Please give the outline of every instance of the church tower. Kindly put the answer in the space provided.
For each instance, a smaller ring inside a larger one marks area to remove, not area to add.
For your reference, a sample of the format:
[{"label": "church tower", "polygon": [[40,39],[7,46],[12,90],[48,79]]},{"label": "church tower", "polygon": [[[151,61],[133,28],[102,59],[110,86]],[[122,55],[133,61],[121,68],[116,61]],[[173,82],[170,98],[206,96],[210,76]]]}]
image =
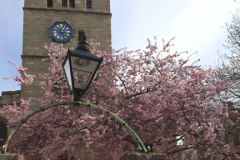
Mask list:
[{"label": "church tower", "polygon": [[[23,67],[28,67],[27,73],[37,75],[47,72],[49,64],[41,59],[48,57],[48,51],[44,49],[44,45],[48,45],[52,42],[59,43],[63,43],[64,47],[76,47],[84,32],[86,32],[89,42],[100,42],[101,46],[97,49],[103,49],[111,44],[111,23],[110,0],[25,0],[24,9],[23,43],[22,62]],[[35,79],[34,86],[30,85],[23,85],[21,89],[21,98],[26,99],[30,97],[39,98],[41,95],[39,91],[46,82],[40,79]],[[32,109],[34,110],[38,107],[37,102],[33,102]],[[57,31],[60,27],[59,34]]]}]

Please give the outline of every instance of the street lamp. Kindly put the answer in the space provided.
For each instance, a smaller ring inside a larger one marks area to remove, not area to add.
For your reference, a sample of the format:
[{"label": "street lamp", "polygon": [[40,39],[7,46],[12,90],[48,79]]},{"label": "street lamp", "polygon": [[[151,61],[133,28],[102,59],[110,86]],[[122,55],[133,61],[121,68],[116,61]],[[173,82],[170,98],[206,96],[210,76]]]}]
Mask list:
[{"label": "street lamp", "polygon": [[89,44],[86,40],[87,38],[85,34],[86,33],[84,33],[81,40],[80,40],[76,49],[72,51],[71,52],[68,48],[67,54],[62,64],[68,84],[70,92],[73,93],[74,97],[74,101],[80,101],[82,96],[87,90],[96,72],[100,65],[103,60],[103,57],[100,58],[90,52],[89,48]]}]

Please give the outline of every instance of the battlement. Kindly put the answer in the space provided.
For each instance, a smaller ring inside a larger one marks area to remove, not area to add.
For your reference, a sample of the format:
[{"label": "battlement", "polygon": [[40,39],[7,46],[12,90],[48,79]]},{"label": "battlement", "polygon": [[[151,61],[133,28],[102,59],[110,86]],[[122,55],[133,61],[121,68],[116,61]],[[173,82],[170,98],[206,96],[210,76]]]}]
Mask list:
[{"label": "battlement", "polygon": [[3,107],[3,105],[8,105],[6,104],[12,105],[14,101],[18,104],[20,104],[21,90],[17,90],[15,91],[4,91],[2,92],[2,96],[0,96],[0,107]]}]

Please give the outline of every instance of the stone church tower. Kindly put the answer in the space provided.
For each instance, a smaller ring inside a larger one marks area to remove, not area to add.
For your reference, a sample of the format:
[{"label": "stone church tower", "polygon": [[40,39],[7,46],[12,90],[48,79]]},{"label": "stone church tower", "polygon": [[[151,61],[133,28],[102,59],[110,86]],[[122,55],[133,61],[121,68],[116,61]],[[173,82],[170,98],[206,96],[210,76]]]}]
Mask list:
[{"label": "stone church tower", "polygon": [[[81,37],[83,32],[86,32],[89,42],[101,42],[100,50],[104,48],[111,44],[111,21],[110,4],[110,0],[25,0],[24,11],[23,41],[23,45],[22,62],[23,66],[28,68],[28,74],[33,74],[38,75],[47,71],[48,65],[41,59],[48,57],[48,51],[42,47],[56,41],[50,35],[50,27],[54,25],[55,22],[67,22],[73,29],[72,37],[68,42],[64,43],[64,47],[76,47]],[[34,80],[34,86],[30,85],[26,85],[22,86],[21,91],[21,97],[25,99],[29,97],[37,97],[42,96],[39,91],[41,87],[46,82],[39,79]],[[32,109],[38,108],[37,103],[33,103]]]},{"label": "stone church tower", "polygon": [[[50,36],[50,28],[57,22],[61,22],[69,24],[73,28],[71,36],[67,42],[63,42],[64,47],[76,47],[84,32],[86,32],[89,42],[98,42],[102,43],[98,49],[103,49],[111,44],[111,23],[110,0],[25,0],[23,9],[24,13],[23,32],[23,40],[22,63],[23,67],[28,67],[27,73],[37,75],[47,72],[49,64],[41,59],[48,57],[48,51],[44,49],[44,45],[48,45],[52,42],[58,43],[54,37]],[[0,96],[0,107],[7,104],[12,104],[14,100],[20,105],[20,98],[25,99],[32,97],[37,98],[42,96],[39,91],[46,82],[40,79],[35,79],[34,86],[30,85],[23,85],[20,91],[8,91],[2,92],[2,96]],[[6,136],[10,134],[12,129],[7,129],[3,127],[8,123],[5,115],[0,115],[0,138],[6,139]],[[39,107],[38,103],[33,101],[31,108],[33,111]]]}]

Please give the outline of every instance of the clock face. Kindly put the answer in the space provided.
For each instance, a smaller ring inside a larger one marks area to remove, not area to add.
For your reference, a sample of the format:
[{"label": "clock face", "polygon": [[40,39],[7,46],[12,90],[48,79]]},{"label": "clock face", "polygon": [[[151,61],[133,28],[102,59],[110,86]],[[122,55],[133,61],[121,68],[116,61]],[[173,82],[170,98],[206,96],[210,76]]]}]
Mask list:
[{"label": "clock face", "polygon": [[61,22],[55,22],[50,28],[50,36],[58,42],[67,42],[72,38],[73,34],[73,27],[66,22],[67,21],[63,21]]}]

